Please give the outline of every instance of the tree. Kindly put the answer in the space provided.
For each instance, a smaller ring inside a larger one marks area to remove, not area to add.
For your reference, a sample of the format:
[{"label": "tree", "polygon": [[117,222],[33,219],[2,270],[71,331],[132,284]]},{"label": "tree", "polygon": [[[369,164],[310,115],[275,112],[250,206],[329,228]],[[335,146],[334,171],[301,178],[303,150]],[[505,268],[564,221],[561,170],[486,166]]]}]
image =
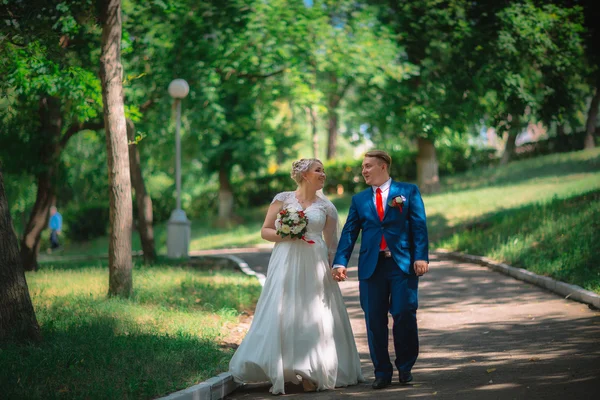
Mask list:
[{"label": "tree", "polygon": [[140,155],[138,150],[134,122],[127,118],[127,134],[129,145],[129,159],[132,185],[135,191],[137,210],[138,229],[142,246],[144,261],[149,264],[156,259],[156,254],[154,241],[153,220],[152,200],[146,190],[140,163]]},{"label": "tree", "polygon": [[564,8],[551,4],[537,6],[531,1],[525,1],[494,10],[491,16],[485,13],[490,12],[485,3],[478,3],[474,13],[478,16],[474,30],[478,39],[472,43],[473,54],[479,53],[478,72],[476,76],[482,90],[482,97],[486,96],[491,125],[496,126],[498,132],[507,132],[507,141],[501,163],[507,163],[513,154],[517,135],[521,132],[525,118],[550,120],[552,114],[573,112],[573,103],[577,96],[567,96],[577,84],[579,65],[583,64],[582,27],[582,16],[580,8]]},{"label": "tree", "polygon": [[442,2],[438,0],[410,1],[372,0],[368,2],[379,7],[378,18],[394,32],[399,52],[396,56],[404,62],[405,81],[391,80],[384,88],[372,87],[364,91],[360,99],[364,109],[363,115],[368,117],[367,133],[377,141],[393,146],[400,134],[415,142],[418,148],[417,169],[417,181],[422,192],[436,192],[440,187],[435,142],[449,131],[467,132],[467,128],[473,121],[475,99],[469,90],[471,81],[468,76],[470,68],[463,54],[464,42],[470,33],[470,24],[465,11],[471,3],[464,1]]},{"label": "tree", "polygon": [[588,78],[592,88],[592,97],[587,115],[586,124],[586,137],[584,147],[588,149],[595,147],[595,137],[597,137],[598,116],[600,104],[600,29],[597,24],[600,19],[600,11],[595,1],[591,0],[583,0],[579,2],[583,8],[584,16],[584,23],[586,30],[585,39],[586,43],[585,50],[586,56],[591,72]]},{"label": "tree", "polygon": [[121,41],[122,29],[120,0],[99,0],[99,19],[102,26],[102,37],[100,63],[100,78],[102,85],[102,92],[107,149],[110,202],[109,263],[109,296],[130,297],[132,290],[132,268],[131,245],[132,221],[132,203],[128,145],[122,83],[123,73],[121,62]]},{"label": "tree", "polygon": [[13,230],[12,221],[5,193],[2,170],[0,165],[0,342],[10,339],[25,340],[41,340],[40,331],[30,297],[18,249],[18,242]]},{"label": "tree", "polygon": [[84,129],[98,129],[102,126],[98,123],[99,83],[93,72],[88,69],[90,58],[88,44],[94,40],[87,25],[88,17],[93,14],[89,2],[84,0],[67,3],[53,0],[28,2],[16,1],[3,6],[0,13],[8,23],[7,29],[3,30],[5,42],[0,48],[0,74],[6,77],[0,84],[0,89],[6,97],[7,104],[6,111],[0,121],[0,154],[5,162],[5,170],[9,172],[33,174],[37,184],[36,200],[27,223],[21,244],[21,256],[25,270],[36,270],[41,232],[46,229],[49,207],[56,202],[57,187],[62,166],[60,156],[71,137]]}]

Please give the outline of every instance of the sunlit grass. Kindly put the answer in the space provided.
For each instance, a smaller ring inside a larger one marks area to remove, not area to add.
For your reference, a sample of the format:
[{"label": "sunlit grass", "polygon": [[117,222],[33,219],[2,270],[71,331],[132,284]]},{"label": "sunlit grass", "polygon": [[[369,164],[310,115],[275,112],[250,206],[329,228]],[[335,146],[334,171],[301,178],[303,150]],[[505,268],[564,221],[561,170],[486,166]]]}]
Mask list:
[{"label": "sunlit grass", "polygon": [[600,191],[595,191],[565,199],[557,198],[550,202],[533,204],[504,211],[483,219],[468,228],[458,230],[453,235],[438,242],[439,246],[468,253],[483,255],[563,281],[579,285],[586,289],[600,293]]},{"label": "sunlit grass", "polygon": [[[572,283],[578,282],[587,288],[598,288],[591,274],[584,280],[572,278],[579,273],[560,273],[566,264],[575,264],[587,269],[585,262],[591,250],[583,245],[584,241],[572,242],[572,249],[564,252],[563,256],[547,254],[534,249],[529,253],[544,254],[546,261],[528,256],[529,245],[540,241],[533,238],[526,240],[520,238],[519,221],[515,221],[511,226],[500,225],[496,216],[516,215],[525,222],[531,217],[524,210],[532,213],[550,203],[554,204],[558,201],[574,199],[583,215],[593,209],[578,203],[580,196],[600,189],[600,149],[557,154],[511,163],[507,165],[476,169],[463,174],[447,177],[442,180],[442,192],[423,196],[427,213],[429,233],[433,248],[441,246],[454,250],[470,251],[476,254],[491,256],[534,270],[540,265],[546,265],[538,271]],[[190,250],[249,246],[264,243],[260,237],[260,229],[266,206],[249,211],[246,222],[226,228],[214,228],[211,220],[193,222]],[[350,202],[350,195],[332,196],[343,222],[347,215]],[[548,224],[555,229],[563,224],[560,206],[550,221],[546,217],[535,219],[537,225],[544,226]],[[158,252],[166,252],[164,245],[166,241],[164,226],[158,226],[157,231]],[[482,236],[476,240],[473,236],[473,226],[482,231]],[[578,222],[573,222],[574,229],[589,233],[589,229],[582,229]],[[488,241],[489,235],[498,238],[494,243]],[[598,265],[600,261],[594,258],[593,265]],[[590,202],[595,203],[596,199],[592,196]]]},{"label": "sunlit grass", "polygon": [[232,271],[204,272],[188,268],[168,266],[136,267],[134,274],[134,296],[128,300],[107,297],[108,275],[106,265],[79,264],[52,268],[46,264],[36,273],[28,273],[27,278],[33,302],[44,338],[42,344],[25,346],[4,346],[0,348],[0,363],[3,369],[0,380],[4,398],[152,398],[190,386],[227,369],[232,352],[220,346],[220,341],[237,321],[239,313],[254,307],[261,289],[257,280]]}]

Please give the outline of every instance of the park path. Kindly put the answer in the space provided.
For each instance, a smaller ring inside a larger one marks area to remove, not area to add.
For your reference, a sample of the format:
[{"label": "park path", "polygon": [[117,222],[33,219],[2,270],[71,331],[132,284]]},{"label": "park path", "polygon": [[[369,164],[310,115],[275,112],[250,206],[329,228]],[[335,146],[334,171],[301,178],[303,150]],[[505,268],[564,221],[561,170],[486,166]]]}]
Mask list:
[{"label": "park path", "polygon": [[[597,399],[600,392],[600,312],[592,310],[583,304],[568,300],[529,284],[514,279],[475,264],[454,261],[435,254],[431,260],[431,272],[420,281],[420,303],[418,315],[421,349],[419,358],[413,370],[415,380],[411,386],[400,386],[395,375],[393,386],[375,392],[369,387],[374,375],[369,356],[363,316],[358,300],[357,257],[353,257],[350,264],[350,279],[341,285],[350,316],[367,383],[357,386],[316,393],[302,393],[298,387],[290,386],[282,397],[320,400],[349,398],[386,400],[407,398],[461,399]],[[252,252],[235,254],[259,272],[266,273],[270,251],[263,249]],[[272,399],[267,386],[241,387],[225,399]],[[391,355],[393,360],[393,347],[390,342]]]}]

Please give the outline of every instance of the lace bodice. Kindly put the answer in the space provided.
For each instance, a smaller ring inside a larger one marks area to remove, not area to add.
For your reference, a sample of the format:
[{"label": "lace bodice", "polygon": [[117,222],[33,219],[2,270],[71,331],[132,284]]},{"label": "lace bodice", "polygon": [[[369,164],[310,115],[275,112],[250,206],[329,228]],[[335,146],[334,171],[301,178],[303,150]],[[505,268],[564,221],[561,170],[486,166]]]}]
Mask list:
[{"label": "lace bodice", "polygon": [[320,238],[324,238],[331,259],[337,250],[338,238],[338,214],[334,205],[328,199],[319,196],[311,205],[304,209],[299,202],[294,191],[277,193],[272,202],[279,201],[283,203],[282,208],[290,206],[298,210],[303,210],[308,220],[307,231],[306,237],[311,239]]}]

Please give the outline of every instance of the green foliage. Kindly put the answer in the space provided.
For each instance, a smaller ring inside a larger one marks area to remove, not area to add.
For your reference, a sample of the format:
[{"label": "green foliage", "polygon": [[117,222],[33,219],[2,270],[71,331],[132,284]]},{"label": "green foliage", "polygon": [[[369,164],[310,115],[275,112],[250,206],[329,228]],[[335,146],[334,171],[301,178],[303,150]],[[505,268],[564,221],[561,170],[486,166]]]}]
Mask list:
[{"label": "green foliage", "polygon": [[475,63],[481,65],[475,79],[483,91],[495,91],[494,95],[485,103],[490,116],[490,125],[498,127],[499,133],[511,128],[514,135],[520,132],[521,124],[510,124],[509,114],[514,118],[530,113],[529,118],[540,118],[547,124],[556,121],[563,123],[572,118],[584,95],[580,87],[584,65],[582,31],[583,16],[580,7],[564,8],[551,4],[535,5],[533,1],[523,1],[512,4],[503,8],[496,6],[493,18],[478,17],[476,32],[486,32],[480,36],[480,42],[474,40],[471,46],[476,46],[474,52],[478,57]]},{"label": "green foliage", "polygon": [[124,300],[115,298],[107,299],[106,263],[81,263],[59,265],[43,264],[39,272],[26,276],[44,340],[41,344],[28,346],[2,345],[0,356],[4,369],[0,377],[3,395],[8,398],[113,398],[126,399],[155,398],[190,386],[226,370],[233,352],[221,346],[221,342],[241,311],[252,309],[262,289],[256,279],[213,266],[217,271],[206,265],[203,270],[161,265],[136,267],[134,274],[136,291],[132,299]]},{"label": "green foliage", "polygon": [[107,203],[102,202],[100,203],[85,203],[79,206],[69,207],[62,212],[66,235],[73,241],[80,242],[90,240],[107,234],[109,222],[109,207]]},{"label": "green foliage", "polygon": [[586,131],[576,132],[568,135],[556,136],[530,143],[523,144],[516,149],[516,154],[514,158],[518,160],[528,158],[538,157],[542,155],[548,155],[556,153],[583,150],[586,136]]}]

